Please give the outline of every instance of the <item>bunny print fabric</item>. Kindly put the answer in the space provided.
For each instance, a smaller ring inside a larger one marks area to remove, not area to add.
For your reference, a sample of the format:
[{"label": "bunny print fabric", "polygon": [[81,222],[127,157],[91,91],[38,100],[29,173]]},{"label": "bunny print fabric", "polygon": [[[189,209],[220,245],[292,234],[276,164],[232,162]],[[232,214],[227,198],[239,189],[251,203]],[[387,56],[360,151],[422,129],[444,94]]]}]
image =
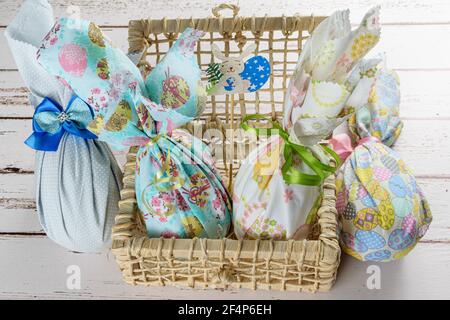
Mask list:
[{"label": "bunny print fabric", "polygon": [[341,246],[345,252],[360,260],[367,261],[389,261],[403,257],[410,252],[427,231],[432,218],[428,203],[414,176],[397,153],[388,146],[393,144],[399,135],[402,127],[398,114],[400,95],[398,78],[394,72],[387,69],[383,61],[370,71],[375,81],[371,88],[368,104],[358,110],[349,121],[350,130],[358,142],[355,148],[338,171],[337,182],[337,209],[342,219]]},{"label": "bunny print fabric", "polygon": [[142,213],[149,237],[200,237],[217,238],[226,236],[230,223],[230,200],[219,176],[213,167],[210,152],[202,142],[177,128],[185,124],[201,113],[205,104],[206,94],[200,80],[200,70],[192,53],[202,32],[189,28],[185,30],[160,63],[156,66],[144,81],[135,65],[103,35],[98,27],[88,21],[61,19],[52,31],[51,41],[43,44],[39,54],[39,60],[49,71],[65,80],[79,96],[91,105],[97,114],[90,128],[101,139],[120,146],[141,145],[137,153],[135,187],[138,206]]}]

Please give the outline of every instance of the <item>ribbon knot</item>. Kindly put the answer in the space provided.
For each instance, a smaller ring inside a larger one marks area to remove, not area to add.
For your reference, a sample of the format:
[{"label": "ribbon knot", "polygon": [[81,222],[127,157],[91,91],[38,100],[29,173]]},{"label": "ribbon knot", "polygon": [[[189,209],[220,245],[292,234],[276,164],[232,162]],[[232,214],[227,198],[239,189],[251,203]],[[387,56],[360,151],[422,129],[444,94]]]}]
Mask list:
[{"label": "ribbon knot", "polygon": [[[279,123],[271,120],[262,115],[255,114],[247,116],[242,120],[241,126],[244,130],[253,132],[257,135],[263,135],[270,136],[277,133],[284,141],[284,148],[283,153],[285,161],[281,169],[284,181],[288,184],[297,184],[311,186],[320,186],[326,177],[335,172],[336,168],[340,163],[340,159],[336,153],[328,147],[321,145],[325,152],[331,155],[336,162],[336,166],[330,166],[323,163],[315,157],[313,153],[309,151],[307,147],[292,142],[289,138],[289,133],[281,127]],[[312,169],[315,174],[308,174],[300,171],[294,167],[293,160],[294,154],[297,154],[302,161],[309,167]],[[250,120],[267,120],[272,124],[272,128],[268,128],[264,130],[257,128],[250,127],[247,122]]]},{"label": "ribbon knot", "polygon": [[57,119],[58,119],[60,123],[62,123],[69,119],[70,119],[69,114],[68,116],[65,112],[61,112],[57,117]]},{"label": "ribbon knot", "polygon": [[378,138],[373,136],[369,136],[359,139],[356,146],[354,147],[351,137],[345,133],[335,134],[329,141],[332,146],[334,151],[337,153],[343,163],[350,155],[351,155],[356,147],[370,142],[381,143],[381,140]]},{"label": "ribbon knot", "polygon": [[87,139],[97,139],[96,135],[86,129],[89,124],[94,118],[94,114],[90,106],[74,94],[68,104],[66,111],[56,102],[48,97],[45,97],[43,101],[36,107],[33,117],[33,132],[25,142],[32,149],[44,151],[57,151],[61,139],[65,132]]}]

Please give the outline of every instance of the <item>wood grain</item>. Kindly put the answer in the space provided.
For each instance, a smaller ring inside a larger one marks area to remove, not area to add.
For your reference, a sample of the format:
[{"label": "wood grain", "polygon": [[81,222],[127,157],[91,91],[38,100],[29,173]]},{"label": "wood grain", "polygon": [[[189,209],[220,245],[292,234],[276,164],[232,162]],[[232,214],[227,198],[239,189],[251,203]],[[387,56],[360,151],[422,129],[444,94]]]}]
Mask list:
[{"label": "wood grain", "polygon": [[[374,53],[387,52],[389,67],[397,69],[450,69],[450,42],[442,40],[447,38],[450,33],[450,25],[403,25],[399,26],[384,26],[382,30],[382,34],[380,42],[373,51]],[[127,37],[127,29],[122,26],[117,28],[104,28],[103,30],[108,37],[119,47],[125,52],[128,50]],[[16,68],[8,46],[0,46],[0,69],[10,70]],[[4,38],[3,32],[4,28],[0,30],[2,42]]]},{"label": "wood grain", "polygon": [[[280,0],[275,3],[270,0],[251,0],[243,1],[236,0],[228,1],[220,0],[196,1],[188,0],[184,1],[172,0],[79,0],[75,1],[55,0],[51,1],[56,16],[67,15],[74,15],[77,11],[69,6],[78,5],[80,16],[84,19],[96,21],[100,25],[110,26],[125,25],[129,19],[138,19],[151,17],[156,18],[170,17],[175,18],[179,16],[188,17],[204,17],[211,16],[211,8],[221,3],[237,4],[241,7],[240,14],[262,16],[266,14],[273,16],[296,13],[322,15],[327,15],[336,10],[341,10],[345,8],[351,8],[351,21],[355,23],[360,21],[365,12],[373,5],[382,5],[382,23],[393,24],[418,23],[422,24],[433,23],[448,23],[450,19],[448,13],[450,9],[450,3],[445,0],[429,0],[425,1],[417,0],[368,0],[364,1],[352,0]],[[20,0],[2,0],[2,8],[0,16],[0,26],[6,26],[11,20],[18,7]],[[224,15],[230,15],[226,11]]]}]

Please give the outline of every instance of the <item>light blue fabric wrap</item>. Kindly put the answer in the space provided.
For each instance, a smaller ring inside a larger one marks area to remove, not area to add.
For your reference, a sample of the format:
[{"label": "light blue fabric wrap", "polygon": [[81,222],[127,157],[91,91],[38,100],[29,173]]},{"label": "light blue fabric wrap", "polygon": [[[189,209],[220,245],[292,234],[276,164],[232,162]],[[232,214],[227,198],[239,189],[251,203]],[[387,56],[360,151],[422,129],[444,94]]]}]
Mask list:
[{"label": "light blue fabric wrap", "polygon": [[[118,207],[122,177],[122,173],[108,146],[103,142],[85,139],[65,133],[56,152],[36,152],[35,168],[37,212],[43,229],[51,240],[70,250],[80,252],[99,252],[109,247],[111,239],[111,230]],[[19,70],[26,85],[30,91],[30,102],[35,108],[45,97],[49,97],[66,108],[73,92],[45,71],[36,60],[36,53],[42,40],[54,24],[52,7],[45,0],[26,0],[14,19],[8,27],[5,34]]]}]

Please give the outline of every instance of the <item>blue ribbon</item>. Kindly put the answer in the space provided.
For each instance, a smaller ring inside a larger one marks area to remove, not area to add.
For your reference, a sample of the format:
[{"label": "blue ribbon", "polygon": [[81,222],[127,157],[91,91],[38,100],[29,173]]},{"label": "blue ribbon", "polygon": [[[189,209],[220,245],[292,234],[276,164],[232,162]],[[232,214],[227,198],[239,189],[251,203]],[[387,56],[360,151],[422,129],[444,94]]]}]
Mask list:
[{"label": "blue ribbon", "polygon": [[74,94],[68,104],[66,110],[56,102],[47,97],[36,107],[33,117],[33,132],[25,142],[32,149],[44,151],[57,151],[61,139],[65,132],[87,139],[97,139],[96,135],[86,129],[89,124],[94,118],[94,113],[90,106]]}]

